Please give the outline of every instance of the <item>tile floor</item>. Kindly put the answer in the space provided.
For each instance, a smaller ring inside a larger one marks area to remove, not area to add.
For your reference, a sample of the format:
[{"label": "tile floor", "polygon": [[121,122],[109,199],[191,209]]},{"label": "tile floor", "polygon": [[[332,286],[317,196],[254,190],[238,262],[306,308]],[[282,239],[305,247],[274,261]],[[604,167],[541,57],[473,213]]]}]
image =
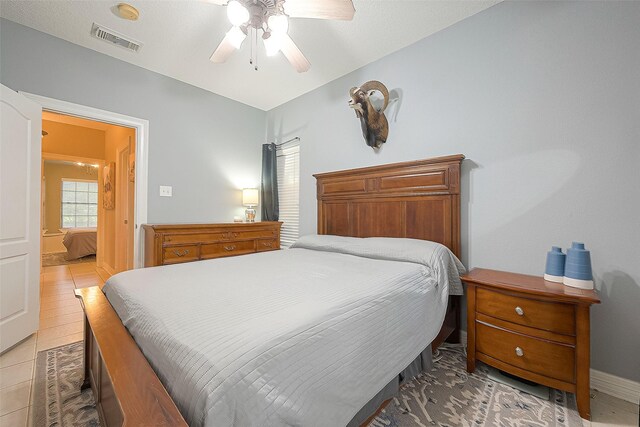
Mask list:
[{"label": "tile floor", "polygon": [[38,331],[0,356],[0,427],[22,427],[30,425],[31,392],[35,373],[35,360],[37,352],[43,350],[78,341],[83,340],[83,317],[81,307],[73,292],[75,288],[98,285],[102,286],[109,275],[105,270],[96,267],[95,262],[58,266],[44,267],[40,279],[40,322]]},{"label": "tile floor", "polygon": [[[0,356],[0,427],[21,427],[30,426],[31,390],[35,371],[34,366],[35,358],[38,351],[78,341],[83,338],[83,322],[81,306],[73,293],[74,288],[102,285],[109,276],[103,269],[97,269],[94,262],[64,266],[45,267],[41,275],[41,306],[39,331]],[[585,426],[599,427],[612,426],[638,426],[638,405],[627,402],[593,390],[592,409],[592,422],[584,422]]]}]

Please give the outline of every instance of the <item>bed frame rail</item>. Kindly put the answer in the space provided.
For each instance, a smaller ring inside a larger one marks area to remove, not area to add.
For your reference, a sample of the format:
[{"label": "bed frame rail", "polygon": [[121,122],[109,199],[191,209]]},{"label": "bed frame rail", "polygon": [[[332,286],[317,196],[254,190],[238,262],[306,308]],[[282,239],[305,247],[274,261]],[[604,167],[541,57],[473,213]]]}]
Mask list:
[{"label": "bed frame rail", "polygon": [[92,388],[102,425],[107,427],[116,426],[188,426],[164,387],[113,309],[106,297],[98,286],[76,289],[75,294],[81,301],[85,315],[85,380],[82,388]]}]

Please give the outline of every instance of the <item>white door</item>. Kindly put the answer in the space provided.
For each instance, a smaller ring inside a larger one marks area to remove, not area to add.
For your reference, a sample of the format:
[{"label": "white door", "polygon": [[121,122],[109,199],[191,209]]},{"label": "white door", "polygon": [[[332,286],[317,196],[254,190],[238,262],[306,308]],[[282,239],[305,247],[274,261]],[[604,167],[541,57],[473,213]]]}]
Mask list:
[{"label": "white door", "polygon": [[34,102],[4,86],[0,85],[0,353],[38,330],[39,316],[40,224],[40,206],[41,142],[42,111],[40,106]]}]

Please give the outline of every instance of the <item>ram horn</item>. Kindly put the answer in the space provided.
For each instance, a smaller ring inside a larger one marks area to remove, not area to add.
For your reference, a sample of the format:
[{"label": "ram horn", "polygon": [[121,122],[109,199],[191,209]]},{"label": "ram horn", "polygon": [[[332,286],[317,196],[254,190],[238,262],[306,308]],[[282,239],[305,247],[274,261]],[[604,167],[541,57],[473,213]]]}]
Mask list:
[{"label": "ram horn", "polygon": [[389,92],[385,85],[378,81],[369,81],[361,85],[360,89],[366,92],[372,91],[379,91],[383,96],[384,100],[384,104],[380,111],[380,112],[384,112],[389,102]]},{"label": "ram horn", "polygon": [[360,111],[359,113],[358,108],[355,108],[354,94],[361,88],[357,87],[352,87],[349,91],[350,100],[349,101],[349,105],[354,109],[357,119],[361,117]]}]

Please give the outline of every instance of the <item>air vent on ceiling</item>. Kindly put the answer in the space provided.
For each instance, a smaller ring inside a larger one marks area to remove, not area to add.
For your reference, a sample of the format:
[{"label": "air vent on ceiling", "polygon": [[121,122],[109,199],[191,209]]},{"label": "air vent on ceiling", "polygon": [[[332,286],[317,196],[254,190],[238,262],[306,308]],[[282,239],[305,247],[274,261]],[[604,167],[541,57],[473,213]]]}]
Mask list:
[{"label": "air vent on ceiling", "polygon": [[142,47],[142,43],[135,41],[128,37],[122,34],[95,23],[93,23],[91,34],[97,38],[132,51],[137,52]]}]

